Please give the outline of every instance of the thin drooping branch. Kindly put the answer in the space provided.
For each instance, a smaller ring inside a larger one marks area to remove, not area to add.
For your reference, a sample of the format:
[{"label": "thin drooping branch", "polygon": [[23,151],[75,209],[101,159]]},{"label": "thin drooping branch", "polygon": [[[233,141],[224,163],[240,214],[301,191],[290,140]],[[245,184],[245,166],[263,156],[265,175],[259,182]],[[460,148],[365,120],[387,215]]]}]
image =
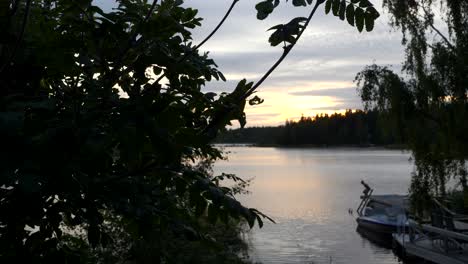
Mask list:
[{"label": "thin drooping branch", "polygon": [[24,15],[22,20],[22,24],[19,36],[18,37],[12,52],[0,68],[0,74],[5,69],[8,64],[14,59],[21,43],[23,39],[29,13],[32,0],[27,0]]},{"label": "thin drooping branch", "polygon": [[315,13],[317,9],[324,1],[322,0],[318,0],[313,8],[301,30],[298,34],[294,41],[290,45],[285,48],[284,49],[283,53],[280,57],[272,66],[247,92],[244,96],[243,99],[244,100],[248,98],[269,76],[282,62],[287,56],[296,44],[307,27]]},{"label": "thin drooping branch", "polygon": [[451,42],[432,24],[434,23],[430,23],[430,27],[438,34],[451,49],[455,49],[455,48]]},{"label": "thin drooping branch", "polygon": [[[429,23],[428,23],[432,30],[436,32],[444,41],[451,49],[455,49],[455,48],[451,42],[448,39],[440,30],[436,28],[433,22],[433,21]],[[429,13],[423,5],[420,5],[422,10],[424,11],[426,17],[430,17],[430,15]],[[425,19],[424,17],[421,18]]]},{"label": "thin drooping branch", "polygon": [[[233,0],[232,4],[231,5],[226,13],[222,19],[211,33],[201,42],[193,49],[196,50],[197,50],[209,40],[218,30],[223,24],[227,18],[230,14],[236,4],[239,0]],[[186,56],[188,56],[187,54]]]},{"label": "thin drooping branch", "polygon": [[[224,23],[239,0],[233,0],[232,4],[231,5],[223,17],[218,24],[210,34],[190,51],[188,52],[175,63],[180,63],[187,59],[188,57],[192,55],[213,36]],[[166,76],[166,72],[165,71],[152,85],[156,85]]]},{"label": "thin drooping branch", "polygon": [[[268,77],[281,63],[291,51],[303,33],[306,29],[315,13],[318,7],[326,1],[324,0],[317,0],[317,1],[311,12],[308,17],[302,29],[298,34],[294,41],[288,46],[284,49],[283,53],[280,57],[255,85],[250,88],[245,94],[241,96],[237,99],[239,104],[246,100]],[[231,112],[236,110],[236,107],[228,107],[221,110],[215,114],[212,120],[201,132],[209,139],[216,137],[216,131],[221,123],[220,123],[223,118],[231,113]]]}]

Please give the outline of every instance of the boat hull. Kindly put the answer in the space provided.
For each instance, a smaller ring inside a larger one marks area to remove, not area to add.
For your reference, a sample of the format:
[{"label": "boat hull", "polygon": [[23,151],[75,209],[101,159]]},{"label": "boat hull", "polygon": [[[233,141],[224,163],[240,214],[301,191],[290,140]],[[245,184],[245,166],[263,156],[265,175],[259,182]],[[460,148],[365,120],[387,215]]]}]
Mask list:
[{"label": "boat hull", "polygon": [[367,229],[358,226],[356,230],[356,231],[360,236],[378,246],[383,248],[392,249],[392,236],[386,233],[377,233]]},{"label": "boat hull", "polygon": [[356,220],[358,224],[358,228],[365,229],[369,231],[370,231],[381,234],[386,234],[390,236],[391,238],[391,234],[397,232],[398,225],[394,224],[382,223],[381,222],[373,221],[372,219],[364,217],[358,217]]},{"label": "boat hull", "polygon": [[382,222],[370,217],[362,216],[356,219],[358,224],[357,228],[357,232],[363,237],[371,241],[380,246],[391,249],[392,247],[392,234],[397,232],[399,230],[401,231],[402,227],[396,224]]}]

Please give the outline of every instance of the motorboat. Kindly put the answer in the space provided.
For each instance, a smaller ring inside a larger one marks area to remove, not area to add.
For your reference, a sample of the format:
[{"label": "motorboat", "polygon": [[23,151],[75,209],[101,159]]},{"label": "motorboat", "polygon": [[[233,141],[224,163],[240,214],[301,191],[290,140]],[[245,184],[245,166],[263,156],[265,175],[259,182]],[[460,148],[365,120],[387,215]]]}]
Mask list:
[{"label": "motorboat", "polygon": [[365,188],[361,197],[361,202],[357,210],[358,216],[356,220],[358,224],[358,229],[371,232],[382,235],[387,236],[391,238],[392,233],[404,231],[408,226],[407,212],[409,207],[408,196],[406,195],[373,195],[373,189],[363,181],[360,182]]}]

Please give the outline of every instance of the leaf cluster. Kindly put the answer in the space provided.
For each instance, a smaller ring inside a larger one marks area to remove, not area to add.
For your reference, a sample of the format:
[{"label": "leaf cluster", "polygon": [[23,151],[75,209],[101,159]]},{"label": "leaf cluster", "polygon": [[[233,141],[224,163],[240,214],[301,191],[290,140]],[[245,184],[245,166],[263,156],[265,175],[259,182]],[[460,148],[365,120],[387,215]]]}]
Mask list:
[{"label": "leaf cluster", "polygon": [[345,18],[349,25],[354,26],[358,29],[359,32],[362,32],[365,26],[366,31],[373,31],[375,21],[380,15],[371,2],[367,0],[353,0],[349,1],[343,0],[327,0],[325,3],[325,13],[329,14],[331,10],[333,15],[339,17],[344,22]]},{"label": "leaf cluster", "polygon": [[[119,231],[128,243],[120,248],[128,253],[122,261],[139,261],[138,248],[149,254],[154,262],[167,262],[172,258],[168,249],[178,237],[206,242],[212,240],[199,225],[199,219],[208,219],[210,223],[247,222],[250,227],[263,225],[263,219],[273,220],[253,208],[245,207],[233,197],[248,184],[233,176],[211,177],[210,171],[194,164],[201,160],[215,161],[223,158],[222,152],[210,144],[221,129],[236,120],[243,126],[247,123],[244,109],[247,102],[253,106],[264,102],[258,96],[250,97],[256,89],[281,62],[287,53],[255,84],[244,79],[229,93],[206,93],[201,90],[207,82],[226,79],[208,53],[200,53],[193,43],[191,30],[200,26],[202,20],[194,9],[184,6],[182,0],[147,1],[133,0],[116,0],[113,9],[104,11],[91,0],[24,0],[13,0],[1,2],[0,78],[0,212],[0,263],[70,263],[93,262],[83,252],[90,248],[95,250],[112,247]],[[277,45],[282,42],[292,48],[322,0],[318,0],[307,20],[297,18],[284,25],[274,27],[271,43]],[[266,0],[256,6],[259,20],[266,18],[279,4],[278,0]],[[240,182],[239,188],[225,188],[219,182],[223,177]],[[296,6],[312,5],[313,1],[291,1]],[[234,0],[228,13],[238,0]]]},{"label": "leaf cluster", "polygon": [[[344,0],[316,0],[314,9],[324,3],[325,5],[325,13],[328,14],[332,11],[333,15],[338,17],[342,20],[346,19],[349,24],[356,27],[360,33],[365,27],[368,32],[373,30],[375,21],[380,15],[371,2],[367,0],[354,0],[350,1]],[[279,24],[268,29],[273,31],[268,40],[272,47],[283,43],[283,48],[286,50],[291,47],[293,43],[297,40],[299,33],[303,30],[308,19],[305,17],[298,17],[291,19],[287,24]],[[262,20],[267,18],[280,4],[280,0],[266,0],[258,3],[255,7],[257,11],[257,18]],[[300,7],[305,7],[314,4],[314,0],[294,0],[292,2],[293,6]]]},{"label": "leaf cluster", "polygon": [[[201,159],[214,160],[222,158],[221,152],[209,144],[218,130],[237,118],[245,125],[244,100],[239,100],[250,86],[244,80],[233,93],[218,96],[201,92],[202,85],[212,80],[225,80],[214,61],[205,53],[199,53],[193,44],[190,30],[201,25],[196,10],[182,6],[183,1],[173,0],[155,2],[120,0],[112,11],[104,11],[91,0],[69,1],[14,1],[17,5],[10,5],[5,38],[0,39],[0,134],[2,149],[0,156],[0,262],[48,263],[53,262],[82,262],[81,244],[96,248],[109,246],[113,241],[107,218],[118,219],[119,224],[131,238],[129,247],[141,245],[142,241],[159,240],[152,249],[158,262],[167,259],[164,236],[191,236],[197,239],[207,240],[196,220],[206,216],[213,222],[235,219],[248,222],[251,227],[264,216],[257,210],[245,207],[234,199],[233,191],[210,180],[210,173],[199,171],[194,162]],[[163,74],[165,78],[163,85],[154,80]],[[23,36],[17,31],[24,26]],[[68,243],[82,239],[82,243]],[[221,115],[228,109],[231,114]]]}]

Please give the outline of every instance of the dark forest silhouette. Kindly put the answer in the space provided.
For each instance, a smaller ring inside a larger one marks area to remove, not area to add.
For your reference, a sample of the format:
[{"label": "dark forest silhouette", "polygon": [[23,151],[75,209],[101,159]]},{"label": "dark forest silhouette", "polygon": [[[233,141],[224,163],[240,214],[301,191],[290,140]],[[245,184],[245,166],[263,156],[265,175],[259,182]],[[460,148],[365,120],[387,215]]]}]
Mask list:
[{"label": "dark forest silhouette", "polygon": [[344,114],[336,113],[330,115],[326,114],[320,114],[313,117],[307,117],[303,116],[297,121],[287,120],[284,125],[275,127],[253,127],[228,130],[221,134],[216,141],[218,143],[252,143],[262,145],[305,145],[328,146],[337,146],[350,145],[354,146],[389,145],[399,145],[403,142],[396,135],[391,128],[383,129],[385,124],[383,117],[376,111],[368,111],[356,110],[358,111],[347,110]]}]

